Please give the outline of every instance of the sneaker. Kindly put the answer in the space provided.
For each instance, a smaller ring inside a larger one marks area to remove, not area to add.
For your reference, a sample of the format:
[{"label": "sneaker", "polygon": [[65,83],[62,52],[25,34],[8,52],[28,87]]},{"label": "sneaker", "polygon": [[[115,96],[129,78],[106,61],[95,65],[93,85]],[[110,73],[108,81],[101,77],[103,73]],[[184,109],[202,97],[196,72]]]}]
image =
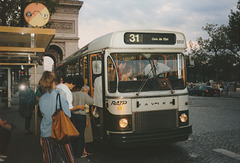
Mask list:
[{"label": "sneaker", "polygon": [[81,158],[84,158],[88,156],[87,154],[82,154]]},{"label": "sneaker", "polygon": [[0,157],[0,162],[4,162],[5,160],[1,158]]}]

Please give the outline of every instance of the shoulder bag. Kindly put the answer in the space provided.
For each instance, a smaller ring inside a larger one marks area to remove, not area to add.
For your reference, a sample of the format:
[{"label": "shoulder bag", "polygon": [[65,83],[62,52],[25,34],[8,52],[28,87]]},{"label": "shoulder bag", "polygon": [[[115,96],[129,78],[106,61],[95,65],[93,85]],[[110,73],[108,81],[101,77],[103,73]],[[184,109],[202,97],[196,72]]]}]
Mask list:
[{"label": "shoulder bag", "polygon": [[[56,102],[56,110],[54,114],[52,115],[52,119],[53,121],[52,126],[51,137],[55,139],[61,144],[65,144],[70,143],[73,139],[78,137],[79,135],[79,133],[75,127],[72,123],[70,119],[67,115],[66,116],[64,112],[62,109],[61,101],[59,92],[57,95]],[[59,98],[60,109],[57,109],[57,104]]]}]

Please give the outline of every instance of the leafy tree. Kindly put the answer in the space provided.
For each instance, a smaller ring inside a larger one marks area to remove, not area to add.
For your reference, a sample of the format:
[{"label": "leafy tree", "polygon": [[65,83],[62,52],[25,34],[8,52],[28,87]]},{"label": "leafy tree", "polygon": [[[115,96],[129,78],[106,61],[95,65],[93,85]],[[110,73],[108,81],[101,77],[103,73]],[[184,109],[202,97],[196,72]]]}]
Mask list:
[{"label": "leafy tree", "polygon": [[[214,69],[211,62],[213,56],[212,55],[208,55],[208,51],[206,49],[198,47],[200,46],[195,44],[191,41],[189,43],[190,49],[188,55],[192,58],[194,59],[194,66],[190,66],[188,59],[187,58],[188,77],[188,81],[196,82],[199,81],[203,81],[205,82],[211,78],[211,79],[215,79],[212,76],[213,73],[214,75]],[[202,40],[203,42],[205,41],[203,40]]]},{"label": "leafy tree", "polygon": [[0,0],[0,25],[5,26],[9,26],[15,24],[13,25],[19,24],[20,16],[18,6],[19,0],[13,1],[15,0]]},{"label": "leafy tree", "polygon": [[239,50],[240,52],[240,0],[238,1],[237,10],[238,11],[233,12],[235,11],[231,10],[231,14],[229,16],[229,22],[228,29],[228,33],[227,33],[230,40],[230,46],[229,44],[230,50],[232,50],[236,55]]},{"label": "leafy tree", "polygon": [[201,37],[197,39],[199,45],[201,50],[204,49],[205,51],[210,53],[216,56],[222,54],[225,49],[227,49],[228,37],[226,34],[227,28],[225,25],[221,25],[219,28],[217,24],[208,24],[204,27],[201,28],[206,31],[208,34],[209,38],[205,40]]},{"label": "leafy tree", "polygon": [[216,58],[212,61],[211,65],[213,65],[215,69],[216,73],[216,77],[213,77],[217,80],[219,80],[219,70],[220,70],[222,65],[219,64],[220,59],[221,55],[227,54],[226,53],[227,45],[229,44],[229,40],[227,34],[226,35],[227,29],[227,27],[223,25],[222,24],[219,28],[217,24],[208,24],[204,27],[201,28],[206,31],[208,34],[209,38],[204,40],[202,37],[197,38],[197,41],[199,46],[199,50],[200,54],[203,54],[211,56],[210,58]]},{"label": "leafy tree", "polygon": [[[194,56],[195,67],[188,67],[189,78],[203,81],[207,80],[212,79],[219,81],[220,80],[239,81],[240,73],[240,0],[238,0],[237,11],[231,10],[229,17],[229,22],[228,26],[223,25],[219,26],[216,24],[207,24],[202,29],[207,32],[209,37],[206,40],[201,37],[197,38],[198,46],[191,46],[191,42],[189,43],[191,50],[189,51],[189,55]],[[217,76],[213,76],[214,73]]]},{"label": "leafy tree", "polygon": [[59,2],[59,0],[0,0],[0,25],[3,26],[19,26],[23,27],[24,26],[28,26],[24,18],[24,10],[27,5],[34,2],[42,3],[44,5],[48,8],[50,15],[51,16],[54,12],[55,14],[55,8],[56,6]]},{"label": "leafy tree", "polygon": [[223,25],[219,26],[215,24],[208,24],[204,27],[201,28],[207,32],[209,37],[206,40],[201,37],[197,38],[198,46],[191,46],[191,42],[189,43],[191,49],[189,55],[194,56],[195,65],[196,66],[192,68],[188,67],[188,72],[190,73],[189,78],[202,81],[206,81],[210,79],[214,79],[216,81],[223,80],[227,80],[231,81],[235,80],[239,81],[239,66],[240,60],[239,56],[230,49],[229,50],[230,40],[227,34],[229,28]]}]

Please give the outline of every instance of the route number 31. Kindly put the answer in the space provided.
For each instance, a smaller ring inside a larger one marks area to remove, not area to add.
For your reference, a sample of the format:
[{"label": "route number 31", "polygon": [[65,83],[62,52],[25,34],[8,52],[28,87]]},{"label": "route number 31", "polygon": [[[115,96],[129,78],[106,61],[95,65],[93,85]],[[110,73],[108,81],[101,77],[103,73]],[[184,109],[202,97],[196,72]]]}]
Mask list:
[{"label": "route number 31", "polygon": [[140,42],[140,38],[139,34],[130,34],[129,37],[129,41],[132,42]]}]

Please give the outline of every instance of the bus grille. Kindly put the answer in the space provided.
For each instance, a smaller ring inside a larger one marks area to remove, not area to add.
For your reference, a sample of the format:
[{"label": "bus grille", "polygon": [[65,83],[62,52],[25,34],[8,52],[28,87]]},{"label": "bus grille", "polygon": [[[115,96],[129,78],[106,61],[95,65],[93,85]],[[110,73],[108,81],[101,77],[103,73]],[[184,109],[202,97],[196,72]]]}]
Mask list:
[{"label": "bus grille", "polygon": [[149,131],[162,129],[175,128],[178,126],[178,122],[177,118],[178,113],[176,109],[172,110],[163,110],[159,111],[143,112],[134,112],[133,115],[133,131],[137,131],[135,132],[142,131]]}]

